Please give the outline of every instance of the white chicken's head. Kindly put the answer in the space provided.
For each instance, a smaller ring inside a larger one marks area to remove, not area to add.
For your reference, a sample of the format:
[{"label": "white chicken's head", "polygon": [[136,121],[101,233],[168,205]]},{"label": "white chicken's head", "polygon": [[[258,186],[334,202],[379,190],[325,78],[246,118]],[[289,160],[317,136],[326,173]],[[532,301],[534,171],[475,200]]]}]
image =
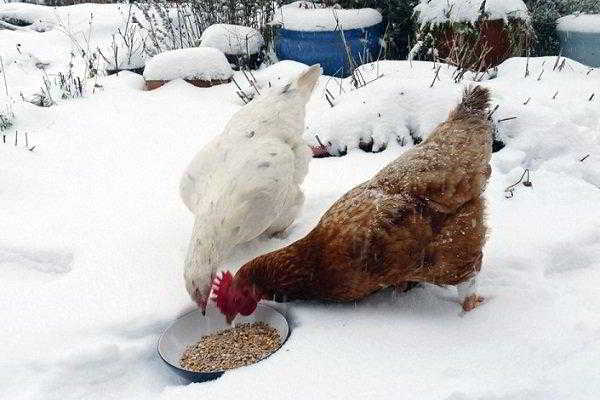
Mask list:
[{"label": "white chicken's head", "polygon": [[185,280],[186,288],[192,300],[196,303],[203,313],[205,312],[208,301],[208,297],[211,289],[211,284],[212,282],[210,278],[207,279],[203,276],[194,277],[185,275]]},{"label": "white chicken's head", "polygon": [[308,102],[321,74],[321,67],[317,64],[312,66],[290,82],[282,87],[274,87],[264,91],[257,97],[234,114],[225,128],[225,134],[252,137],[257,137],[269,135],[281,137],[284,141],[291,137],[299,138],[304,131],[305,106]]}]

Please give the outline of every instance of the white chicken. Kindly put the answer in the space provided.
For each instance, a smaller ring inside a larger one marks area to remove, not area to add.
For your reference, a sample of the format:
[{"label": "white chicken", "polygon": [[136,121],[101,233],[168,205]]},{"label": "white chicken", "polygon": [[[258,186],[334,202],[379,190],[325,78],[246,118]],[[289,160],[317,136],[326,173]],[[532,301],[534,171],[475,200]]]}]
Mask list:
[{"label": "white chicken", "polygon": [[184,203],[195,216],[195,220],[184,267],[184,275],[187,291],[200,308],[205,311],[213,279],[219,268],[236,245],[252,240],[263,234],[272,235],[284,231],[294,220],[304,200],[300,185],[306,176],[311,155],[310,146],[301,138],[304,130],[305,107],[320,75],[320,65],[314,65],[283,87],[273,88],[259,96],[232,116],[222,133],[207,144],[194,158],[183,175],[180,185],[180,193]]}]

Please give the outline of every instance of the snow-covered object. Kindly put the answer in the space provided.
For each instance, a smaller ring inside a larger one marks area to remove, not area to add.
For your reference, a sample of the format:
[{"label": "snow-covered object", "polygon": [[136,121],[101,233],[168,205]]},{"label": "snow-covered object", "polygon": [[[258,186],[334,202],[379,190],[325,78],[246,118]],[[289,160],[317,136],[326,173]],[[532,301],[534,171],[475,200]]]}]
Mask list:
[{"label": "snow-covered object", "polygon": [[576,14],[562,17],[557,20],[557,30],[561,31],[570,32],[595,33],[600,33],[600,14]]},{"label": "snow-covered object", "polygon": [[[482,16],[482,12],[486,15],[489,20],[503,20],[506,22],[511,18],[520,19],[524,21],[529,21],[529,15],[527,7],[522,0],[422,0],[415,8],[415,12],[418,16],[418,20],[421,25],[430,24],[436,25],[448,22],[463,22],[474,23]],[[484,9],[482,11],[482,5],[484,5]]]},{"label": "snow-covered object", "polygon": [[184,275],[187,289],[191,297],[202,307],[206,306],[212,282],[218,270],[228,258],[234,246],[254,239],[264,233],[271,235],[282,232],[294,221],[304,201],[304,196],[299,186],[308,172],[308,163],[311,157],[309,149],[303,139],[305,108],[320,74],[320,66],[312,66],[286,85],[274,87],[260,95],[233,116],[221,134],[201,149],[185,171],[180,184],[181,197],[188,208],[196,217],[186,259]]},{"label": "snow-covered object", "polygon": [[57,16],[50,7],[41,7],[36,5],[20,3],[16,4],[9,3],[0,8],[0,21],[4,21],[13,24],[18,21],[22,23],[28,23],[27,28],[40,32],[43,32],[51,29],[55,27],[57,23]]},{"label": "snow-covered object", "polygon": [[220,50],[227,55],[248,55],[257,54],[264,44],[264,40],[260,32],[253,28],[239,25],[223,24],[214,24],[204,30],[201,37],[201,42],[200,46],[205,47],[212,47]]},{"label": "snow-covered object", "polygon": [[[148,31],[131,22],[127,23],[128,17],[133,17],[144,26],[149,26],[144,15],[135,5],[121,3],[111,4],[96,4],[92,3],[69,6],[53,7],[21,3],[0,3],[0,20],[31,22],[31,25],[19,27],[15,30],[0,30],[0,52],[4,63],[9,89],[13,98],[20,98],[20,92],[29,97],[43,87],[44,73],[50,77],[66,72],[73,61],[71,54],[80,59],[85,58],[100,70],[131,69],[143,67],[146,61],[145,50],[152,50],[154,44],[148,37]],[[178,15],[177,8],[173,6],[168,9],[168,15],[176,23]],[[127,36],[129,46],[125,45],[119,31]],[[150,18],[159,18],[155,10],[150,10]],[[28,75],[28,79],[19,79],[24,74]],[[98,49],[104,56],[98,54]],[[82,79],[84,74],[79,74]]]},{"label": "snow-covered object", "polygon": [[274,18],[271,22],[271,24],[279,25],[285,29],[299,31],[331,31],[337,29],[341,29],[346,30],[364,28],[380,23],[382,20],[382,16],[377,10],[369,8],[353,9],[327,8],[314,8],[311,3],[303,1],[298,1],[283,6],[276,10]]},{"label": "snow-covered object", "polygon": [[210,81],[211,80],[227,80],[231,78],[233,74],[232,69],[225,56],[220,50],[208,47],[180,49],[163,52],[151,58],[146,64],[143,77],[147,80],[158,80],[189,79]]}]

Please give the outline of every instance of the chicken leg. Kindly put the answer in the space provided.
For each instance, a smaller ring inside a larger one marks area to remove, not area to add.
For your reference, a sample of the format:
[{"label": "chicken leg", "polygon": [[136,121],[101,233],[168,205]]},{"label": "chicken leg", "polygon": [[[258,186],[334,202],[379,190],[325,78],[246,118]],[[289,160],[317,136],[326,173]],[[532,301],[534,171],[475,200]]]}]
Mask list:
[{"label": "chicken leg", "polygon": [[458,209],[455,214],[447,216],[433,241],[429,244],[424,253],[424,258],[428,260],[424,268],[420,268],[417,275],[410,277],[415,280],[424,281],[435,284],[456,285],[459,295],[459,299],[465,311],[470,311],[482,303],[483,299],[476,293],[477,287],[476,277],[481,268],[482,260],[482,250],[485,240],[485,229],[483,199],[477,198],[466,203]]},{"label": "chicken leg", "polygon": [[472,310],[482,304],[485,299],[476,293],[477,289],[477,277],[473,277],[467,281],[457,285],[457,289],[458,295],[464,311],[467,312]]}]

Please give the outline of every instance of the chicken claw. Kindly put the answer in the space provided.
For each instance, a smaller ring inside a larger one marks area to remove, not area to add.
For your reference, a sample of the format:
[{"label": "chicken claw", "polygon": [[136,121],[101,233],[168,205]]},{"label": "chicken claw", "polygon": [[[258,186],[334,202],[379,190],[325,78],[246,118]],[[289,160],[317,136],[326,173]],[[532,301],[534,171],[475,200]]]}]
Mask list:
[{"label": "chicken claw", "polygon": [[465,298],[462,304],[463,310],[466,312],[470,311],[474,309],[483,303],[484,299],[483,297],[475,293],[474,293],[466,297]]}]

